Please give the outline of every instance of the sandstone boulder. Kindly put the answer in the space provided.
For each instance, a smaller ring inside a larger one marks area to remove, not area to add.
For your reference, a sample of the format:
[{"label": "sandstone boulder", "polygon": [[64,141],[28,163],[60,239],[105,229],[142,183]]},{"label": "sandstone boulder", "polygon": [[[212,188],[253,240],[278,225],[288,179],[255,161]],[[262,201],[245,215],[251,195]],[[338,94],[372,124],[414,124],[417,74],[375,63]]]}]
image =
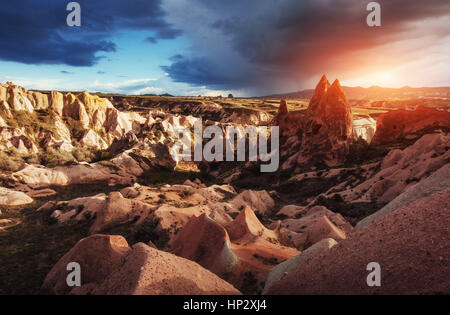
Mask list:
[{"label": "sandstone boulder", "polygon": [[233,286],[202,267],[198,264],[189,260],[150,247],[142,243],[134,245],[131,252],[126,256],[125,261],[120,267],[115,269],[106,279],[102,284],[93,290],[92,294],[127,295],[212,295],[230,295],[241,294]]},{"label": "sandstone boulder", "polygon": [[219,275],[223,275],[231,271],[236,264],[238,259],[230,249],[230,240],[225,229],[206,214],[196,217],[192,217],[189,221],[177,235],[172,244],[173,253],[179,256],[195,261],[205,268]]},{"label": "sandstone boulder", "polygon": [[154,208],[154,207],[142,202],[130,199],[124,198],[120,192],[111,192],[105,201],[105,205],[99,209],[96,214],[95,220],[90,229],[90,233],[93,234],[97,233],[111,227],[126,223],[133,222],[139,223],[145,219]]},{"label": "sandstone boulder", "polygon": [[29,204],[33,202],[33,199],[26,194],[22,192],[9,189],[8,188],[0,187],[0,205],[7,206],[17,206]]},{"label": "sandstone boulder", "polygon": [[68,294],[72,288],[67,285],[66,278],[68,274],[67,265],[71,262],[77,262],[81,268],[81,277],[82,285],[91,284],[99,284],[103,282],[108,275],[119,267],[123,262],[125,255],[131,250],[123,236],[92,235],[79,241],[69,252],[64,255],[50,271],[47,275],[42,286],[42,291],[57,294]]},{"label": "sandstone boulder", "polygon": [[275,206],[275,202],[272,198],[267,191],[263,190],[259,191],[245,190],[231,200],[229,203],[237,209],[242,209],[246,206],[250,207],[254,211],[261,214],[265,214],[272,210]]},{"label": "sandstone boulder", "polygon": [[277,215],[280,216],[282,215],[285,216],[292,218],[297,216],[305,214],[308,209],[305,207],[294,205],[289,205],[282,207],[278,213],[277,211]]}]

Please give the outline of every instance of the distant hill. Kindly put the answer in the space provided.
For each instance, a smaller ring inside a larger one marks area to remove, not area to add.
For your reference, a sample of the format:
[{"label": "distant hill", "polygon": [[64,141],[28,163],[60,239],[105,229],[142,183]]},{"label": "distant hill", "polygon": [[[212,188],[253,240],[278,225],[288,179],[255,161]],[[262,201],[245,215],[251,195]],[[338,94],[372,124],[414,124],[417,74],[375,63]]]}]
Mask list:
[{"label": "distant hill", "polygon": [[[373,86],[368,88],[358,87],[350,87],[344,86],[344,91],[349,99],[376,99],[397,98],[402,99],[421,98],[450,98],[450,87],[428,87],[414,88],[410,87],[394,88],[385,88],[377,86]],[[284,94],[278,94],[262,97],[265,98],[302,98],[307,99],[311,98],[314,92],[314,89],[308,89],[300,91]]]}]

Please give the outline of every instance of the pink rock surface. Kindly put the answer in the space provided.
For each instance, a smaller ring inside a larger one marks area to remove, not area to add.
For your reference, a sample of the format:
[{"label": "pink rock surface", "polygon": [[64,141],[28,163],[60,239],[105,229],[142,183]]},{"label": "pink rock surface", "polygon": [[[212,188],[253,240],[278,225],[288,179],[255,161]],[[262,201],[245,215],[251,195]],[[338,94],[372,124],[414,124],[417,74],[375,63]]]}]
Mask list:
[{"label": "pink rock surface", "polygon": [[[272,294],[439,294],[450,294],[450,282],[448,276],[450,272],[450,265],[448,259],[450,255],[450,231],[448,223],[450,219],[450,189],[448,189],[416,201],[407,206],[392,213],[380,220],[355,233],[348,239],[341,242],[325,253],[320,255],[309,261],[299,269],[274,284],[267,293]],[[366,282],[369,272],[365,269],[370,262],[378,262],[381,267],[381,287],[369,287]]]}]

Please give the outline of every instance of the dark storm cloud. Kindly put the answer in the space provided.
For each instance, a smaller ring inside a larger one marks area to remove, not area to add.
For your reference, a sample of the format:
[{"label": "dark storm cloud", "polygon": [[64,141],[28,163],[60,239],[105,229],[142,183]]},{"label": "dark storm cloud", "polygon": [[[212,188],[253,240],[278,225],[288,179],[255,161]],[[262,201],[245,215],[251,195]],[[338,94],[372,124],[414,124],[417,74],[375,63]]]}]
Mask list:
[{"label": "dark storm cloud", "polygon": [[259,21],[267,21],[264,25],[246,27],[246,21],[242,22],[238,27],[234,27],[234,43],[238,50],[250,60],[258,63],[291,67],[297,62],[302,62],[301,67],[316,67],[314,62],[308,65],[309,61],[336,56],[341,56],[348,52],[367,49],[393,41],[410,37],[407,31],[411,22],[420,21],[426,18],[442,16],[450,13],[450,2],[443,0],[420,1],[396,0],[378,1],[382,8],[382,28],[371,28],[367,26],[366,21],[367,14],[366,6],[369,1],[334,0],[336,1],[292,1],[280,7],[279,11],[266,19],[260,18]]},{"label": "dark storm cloud", "polygon": [[[194,85],[201,86],[208,86],[216,88],[225,86],[229,88],[238,88],[247,84],[248,77],[236,77],[233,72],[222,71],[222,65],[220,66],[211,62],[206,58],[191,58],[187,59],[183,57],[178,57],[174,56],[170,59],[178,59],[169,66],[162,66],[161,68],[170,75],[173,81],[178,82],[187,82]],[[256,82],[256,78],[252,78],[252,82]]]},{"label": "dark storm cloud", "polygon": [[[414,39],[417,35],[417,28],[413,30],[413,24],[429,19],[436,19],[450,14],[450,2],[446,0],[414,1],[404,0],[394,0],[378,1],[382,8],[382,28],[369,28],[366,23],[366,18],[369,13],[365,8],[370,1],[330,0],[293,0],[279,1],[275,0],[241,1],[197,0],[197,4],[203,7],[210,16],[215,16],[216,20],[209,27],[215,31],[219,30],[226,37],[230,50],[238,53],[240,58],[246,60],[249,66],[244,68],[229,64],[227,70],[218,73],[210,69],[219,68],[223,61],[221,56],[211,53],[208,45],[197,45],[197,47],[205,47],[203,51],[195,51],[196,56],[201,55],[201,59],[183,58],[164,69],[178,81],[195,84],[220,83],[223,88],[230,87],[229,82],[233,82],[233,78],[241,83],[245,77],[245,86],[254,86],[262,83],[266,85],[274,84],[275,78],[282,76],[290,77],[311,76],[348,67],[355,55],[359,53],[361,61],[364,57],[364,51],[401,40]],[[449,19],[440,22],[442,26],[441,31],[434,29],[432,35],[439,37],[448,36]],[[263,72],[268,78],[259,78]],[[423,25],[422,30],[426,31],[427,25]]]},{"label": "dark storm cloud", "polygon": [[165,28],[167,29],[162,29],[157,31],[155,37],[151,36],[151,37],[146,38],[146,41],[150,43],[155,44],[158,42],[158,39],[174,39],[181,35],[182,33],[182,31],[176,29],[170,28]]},{"label": "dark storm cloud", "polygon": [[116,51],[116,45],[108,39],[113,31],[119,31],[123,29],[144,30],[155,32],[157,38],[174,38],[180,33],[164,20],[165,14],[161,7],[161,0],[125,0],[80,0],[82,21],[82,26],[70,28],[66,24],[66,18],[69,12],[65,10],[68,1],[54,0],[17,0],[15,1],[5,1],[0,7],[0,60],[20,62],[28,64],[64,64],[72,66],[92,66],[102,58],[100,53]]}]

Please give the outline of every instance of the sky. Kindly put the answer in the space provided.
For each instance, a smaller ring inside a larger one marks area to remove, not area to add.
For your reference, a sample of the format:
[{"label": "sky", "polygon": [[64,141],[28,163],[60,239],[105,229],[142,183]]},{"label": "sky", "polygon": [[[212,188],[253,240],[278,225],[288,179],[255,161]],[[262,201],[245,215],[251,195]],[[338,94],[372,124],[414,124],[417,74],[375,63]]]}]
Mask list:
[{"label": "sky", "polygon": [[381,27],[369,27],[366,22],[368,1],[360,0],[102,0],[80,0],[81,12],[81,27],[69,27],[66,22],[68,0],[16,0],[3,3],[0,7],[0,83],[12,81],[29,89],[104,92],[127,94],[219,95],[256,96],[291,92],[314,87],[324,73],[330,79],[339,78],[342,85],[367,87],[375,85],[386,87],[450,86],[450,0],[391,0],[377,1],[381,6]]}]

